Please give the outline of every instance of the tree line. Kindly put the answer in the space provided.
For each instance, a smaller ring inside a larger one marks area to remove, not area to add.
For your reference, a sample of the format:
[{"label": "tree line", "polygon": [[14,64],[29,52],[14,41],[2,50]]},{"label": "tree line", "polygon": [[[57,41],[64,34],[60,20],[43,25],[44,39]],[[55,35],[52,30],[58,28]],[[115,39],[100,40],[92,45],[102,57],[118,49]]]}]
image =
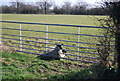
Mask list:
[{"label": "tree line", "polygon": [[101,8],[102,7],[88,8],[88,4],[84,2],[78,2],[75,4],[70,3],[72,2],[64,2],[63,5],[59,6],[54,3],[53,1],[49,0],[45,0],[36,2],[32,4],[21,2],[18,0],[14,0],[16,1],[9,2],[9,5],[4,5],[0,6],[2,9],[0,12],[1,13],[8,13],[15,14],[13,13],[18,14],[65,14],[80,15],[106,15],[107,13],[106,14],[105,9]]}]

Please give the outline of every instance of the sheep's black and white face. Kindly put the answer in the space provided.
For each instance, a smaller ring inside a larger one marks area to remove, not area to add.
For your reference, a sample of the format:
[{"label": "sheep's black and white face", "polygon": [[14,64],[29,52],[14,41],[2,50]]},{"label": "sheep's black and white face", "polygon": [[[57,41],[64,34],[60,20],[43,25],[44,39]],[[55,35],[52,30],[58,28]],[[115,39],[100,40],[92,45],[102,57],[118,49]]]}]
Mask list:
[{"label": "sheep's black and white face", "polygon": [[63,53],[66,53],[66,49],[65,51],[62,47],[62,45],[57,45],[57,47],[61,50],[62,50]]}]

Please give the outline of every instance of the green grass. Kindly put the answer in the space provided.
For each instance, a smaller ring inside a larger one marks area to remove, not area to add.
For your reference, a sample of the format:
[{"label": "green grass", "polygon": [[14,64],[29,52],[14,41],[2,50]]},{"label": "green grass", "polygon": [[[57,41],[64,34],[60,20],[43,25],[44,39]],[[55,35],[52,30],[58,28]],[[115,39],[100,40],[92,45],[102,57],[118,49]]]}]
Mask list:
[{"label": "green grass", "polygon": [[89,25],[93,26],[94,25],[98,25],[99,23],[95,17],[100,18],[104,18],[107,16],[98,16],[84,15],[43,15],[29,14],[2,14],[2,20],[14,21],[18,21],[31,22],[47,23],[51,23],[54,24],[52,23],[61,24],[67,24],[82,25]]},{"label": "green grass", "polygon": [[79,62],[63,60],[42,60],[37,56],[36,55],[24,54],[15,52],[9,53],[11,52],[1,52],[2,54],[2,58],[0,58],[0,61],[2,61],[1,66],[2,64],[2,77],[3,81],[17,81],[30,79],[31,80],[48,81],[71,81],[75,80],[76,81],[92,79],[116,79],[117,70],[114,68],[106,67],[102,66],[99,64],[94,64],[90,67],[89,68],[85,67],[81,67],[84,65],[80,65],[80,63]]},{"label": "green grass", "polygon": [[60,61],[58,60],[53,60],[49,61],[45,60],[41,60],[40,58],[35,55],[24,54],[20,53],[14,53],[2,52],[2,71],[3,69],[2,75],[2,79],[30,79],[57,79],[56,75],[59,76],[68,75],[66,74],[73,72],[71,73],[76,73],[76,72],[81,70],[82,68],[83,70],[82,66],[81,68],[78,62],[73,62],[61,60]]}]

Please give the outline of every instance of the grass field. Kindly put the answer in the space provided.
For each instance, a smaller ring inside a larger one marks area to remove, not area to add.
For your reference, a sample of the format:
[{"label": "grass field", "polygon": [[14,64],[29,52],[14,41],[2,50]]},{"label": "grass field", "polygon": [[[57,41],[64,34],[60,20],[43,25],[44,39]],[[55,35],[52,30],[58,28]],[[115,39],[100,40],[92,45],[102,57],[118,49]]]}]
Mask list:
[{"label": "grass field", "polygon": [[54,24],[52,23],[59,24],[66,24],[81,25],[87,25],[90,26],[88,25],[95,26],[95,25],[99,26],[99,23],[96,18],[104,18],[107,16],[98,16],[84,15],[43,15],[29,14],[2,14],[2,20],[11,21],[18,21],[31,22],[46,23],[50,23]]},{"label": "grass field", "polygon": [[[15,78],[10,76],[10,75],[12,71],[17,71],[12,75],[15,76],[16,72],[19,71],[21,75],[19,75],[17,75],[17,78],[28,78],[31,76],[33,77],[31,78],[36,78],[41,77],[46,78],[48,76],[53,77],[49,74],[53,72],[55,72],[57,74],[63,74],[66,72],[68,73],[73,70],[73,71],[78,71],[79,69],[79,67],[78,66],[74,66],[74,63],[72,68],[70,65],[70,68],[72,69],[66,68],[66,64],[65,63],[65,68],[63,64],[62,65],[57,65],[57,63],[59,64],[59,61],[53,61],[47,62],[49,61],[43,61],[36,58],[36,56],[33,57],[32,55],[28,56],[29,55],[25,56],[25,59],[20,56],[21,58],[17,66],[16,63],[13,62],[17,62],[17,61],[11,62],[10,65],[11,66],[4,64],[3,65],[5,75],[3,75],[3,77],[4,79],[9,78]],[[2,14],[2,20],[5,21],[14,21],[29,22],[42,23],[61,24],[68,24],[77,25],[96,26],[101,26],[95,17],[100,18],[105,18],[105,16],[99,16],[81,15],[40,15],[28,14],[30,15],[24,14]],[[37,39],[31,38],[25,38],[23,37],[23,40],[27,40],[28,41],[23,41],[23,44],[27,44],[39,46],[44,47],[42,48],[33,46],[29,46],[23,45],[23,47],[25,47],[35,49],[45,50],[45,44],[30,42],[29,41],[45,42],[46,40],[35,38]],[[49,26],[49,31],[54,32],[74,33],[77,34],[78,32],[78,28],[73,27],[53,26]],[[76,35],[69,35],[55,34],[49,33],[49,38],[52,39],[66,40],[73,41],[78,41],[78,36]],[[80,33],[82,34],[101,35],[103,35],[99,32],[103,31],[101,29],[87,28],[80,28]],[[24,25],[26,24],[22,25],[22,29],[45,31],[46,31],[46,26],[42,25]],[[24,36],[37,37],[45,38],[46,34],[46,33],[23,31],[22,30],[22,35]],[[98,39],[99,40],[97,37],[81,36],[80,37],[80,42],[98,43]],[[58,69],[62,68],[62,71],[64,67],[66,70],[61,73],[62,72],[57,72],[53,71],[50,69],[46,69],[47,73],[41,74],[38,72],[36,72],[38,68],[42,68],[47,67],[45,66]],[[57,44],[71,45],[72,46],[76,46],[79,44],[70,42],[56,41],[50,40],[47,42]],[[7,34],[19,35],[19,31],[13,30],[4,29],[3,28],[2,33]],[[72,54],[86,56],[94,57],[98,57],[97,55],[93,54],[88,54],[75,52],[67,51],[67,53]],[[14,28],[19,29],[19,26],[21,25],[17,24],[3,23],[2,26],[8,28]],[[1,39],[8,42],[3,44],[10,45],[19,46],[19,44],[14,44],[10,42],[14,42],[19,43],[20,41],[13,40],[7,39]],[[81,48],[80,51],[91,52],[96,52],[96,50],[87,49]],[[80,47],[97,47],[94,45],[84,44],[80,44]],[[78,48],[76,47],[70,47],[64,46],[65,49],[70,50],[78,50]],[[68,58],[81,59],[87,60],[90,61],[94,59],[76,58],[78,57],[67,56]],[[26,51],[38,53],[42,53],[44,52],[29,50],[23,49],[23,51]],[[16,37],[3,35],[3,37],[10,38],[19,39],[19,37]],[[5,59],[9,60],[9,57],[10,54],[7,53],[8,57],[4,56],[5,53],[3,53],[3,56]],[[10,56],[14,61],[14,58],[18,57],[18,61],[19,59],[19,56],[15,56],[17,55],[15,54],[12,55],[14,56]],[[62,62],[64,63],[64,62],[68,63],[70,62],[71,64],[74,62],[70,61],[63,60]],[[39,61],[41,65],[41,62],[44,63],[42,66],[39,66]],[[35,72],[28,72],[32,70],[33,70],[35,67]],[[33,65],[32,64],[36,66],[34,66],[31,68],[27,66]],[[55,67],[51,65],[52,63],[56,65]],[[13,70],[16,66],[18,69]],[[25,71],[26,72],[25,75],[22,75],[24,72]],[[53,46],[51,44],[47,46]],[[21,59],[24,59],[24,61],[21,61]],[[24,69],[22,69],[20,71],[20,67]],[[29,71],[26,71],[24,70],[28,69]],[[21,53],[23,56],[24,58],[24,54]],[[48,72],[47,70],[51,71],[52,72]],[[83,64],[81,63],[79,62],[79,64]],[[59,68],[56,66],[60,66]],[[35,76],[33,76],[34,74],[35,73]],[[30,76],[28,76],[29,73]],[[14,49],[16,48],[11,48]],[[27,61],[30,60],[29,62]],[[33,61],[36,60],[38,61]],[[19,53],[18,55],[20,55]],[[23,67],[22,65],[23,63]],[[60,62],[61,64],[61,61]],[[13,69],[10,69],[11,68]],[[75,67],[75,70],[74,69]]]},{"label": "grass field", "polygon": [[[2,71],[3,69],[2,75],[2,79],[7,79],[11,81],[14,80],[18,81],[16,80],[33,79],[37,79],[41,81],[44,80],[48,79],[46,80],[49,81],[57,81],[57,79],[71,79],[74,77],[70,77],[76,74],[81,70],[85,68],[86,67],[84,67],[78,63],[66,61],[62,61],[62,60],[60,61],[56,60],[48,61],[40,60],[40,58],[36,58],[36,56],[27,54],[15,53],[1,52],[3,53],[2,64]],[[87,73],[83,75],[84,74],[79,75],[83,78],[84,78],[88,76],[89,73]],[[81,73],[83,73],[82,70]],[[87,75],[87,76],[83,76],[86,75]]]}]

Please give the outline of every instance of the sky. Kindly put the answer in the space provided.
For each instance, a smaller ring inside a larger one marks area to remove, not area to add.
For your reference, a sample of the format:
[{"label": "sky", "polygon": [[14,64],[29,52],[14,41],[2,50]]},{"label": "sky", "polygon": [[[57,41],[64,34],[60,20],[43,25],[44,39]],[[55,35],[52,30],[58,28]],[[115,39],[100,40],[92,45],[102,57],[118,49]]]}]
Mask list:
[{"label": "sky", "polygon": [[[66,2],[70,2],[74,3],[78,1],[84,1],[90,4],[96,4],[96,2],[100,2],[102,0],[52,0],[54,1],[59,5],[63,4],[61,3],[68,1]],[[13,0],[0,0],[0,4],[4,4],[8,2],[15,1]],[[43,1],[41,0],[21,0],[20,1],[30,2],[39,1]]]},{"label": "sky", "polygon": [[[84,1],[91,4],[95,4],[96,2],[100,2],[104,0],[52,0],[55,1],[55,2],[60,4],[66,1],[69,2],[69,1],[73,3],[75,3],[77,1]],[[43,1],[41,0],[21,0],[20,1],[30,2],[39,1]],[[0,3],[5,2],[10,2],[15,0],[0,0]],[[120,1],[120,0],[106,0],[109,1]]]},{"label": "sky", "polygon": [[[93,3],[97,1],[101,1],[99,0],[54,0],[57,2],[63,2],[68,1],[72,2],[81,1],[85,1],[89,3]],[[19,0],[22,1],[29,1],[27,2],[31,1],[29,2],[39,1],[43,1],[41,0]],[[8,2],[13,1],[15,0],[0,0],[2,2]]]}]

